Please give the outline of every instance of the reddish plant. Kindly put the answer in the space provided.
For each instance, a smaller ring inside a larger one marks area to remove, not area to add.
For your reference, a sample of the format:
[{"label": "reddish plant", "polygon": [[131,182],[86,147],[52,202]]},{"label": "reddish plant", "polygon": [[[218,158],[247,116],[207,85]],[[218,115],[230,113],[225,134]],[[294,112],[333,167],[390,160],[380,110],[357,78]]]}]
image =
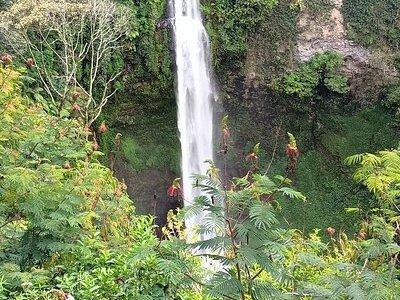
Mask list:
[{"label": "reddish plant", "polygon": [[13,59],[11,55],[7,54],[2,54],[4,55],[0,55],[0,63],[4,64],[6,66],[11,64]]},{"label": "reddish plant", "polygon": [[367,233],[364,231],[362,230],[358,233],[357,237],[361,240],[363,240],[367,237]]},{"label": "reddish plant", "polygon": [[182,195],[182,191],[180,183],[179,184],[180,178],[175,178],[172,183],[172,184],[167,190],[167,192],[168,196],[173,197],[177,197]]},{"label": "reddish plant", "polygon": [[287,172],[292,175],[295,171],[297,167],[297,162],[299,155],[300,154],[298,149],[296,140],[294,136],[290,133],[288,132],[289,141],[285,149],[285,153],[289,159],[289,161],[287,167]]},{"label": "reddish plant", "polygon": [[227,139],[230,137],[230,133],[229,128],[224,128],[223,131],[223,136],[226,140]]},{"label": "reddish plant", "polygon": [[228,152],[230,136],[231,136],[230,131],[228,125],[228,116],[225,116],[222,120],[221,122],[222,136],[221,150],[219,152],[223,154],[227,154]]},{"label": "reddish plant", "polygon": [[72,95],[72,97],[74,100],[78,100],[76,99],[80,98],[81,95],[79,91],[74,91]]},{"label": "reddish plant", "polygon": [[288,157],[292,159],[297,158],[298,158],[299,154],[299,151],[297,147],[290,144],[289,144],[286,146],[285,153]]},{"label": "reddish plant", "polygon": [[259,161],[260,145],[260,143],[257,143],[253,148],[252,152],[247,155],[245,159],[250,162],[251,162],[251,168],[249,172],[255,172],[258,170],[259,164],[258,166]]},{"label": "reddish plant", "polygon": [[327,229],[326,227],[326,233],[331,236],[332,236],[336,233],[336,229],[332,227],[328,227]]},{"label": "reddish plant", "polygon": [[100,148],[97,142],[95,141],[92,145],[92,150],[95,151],[96,151]]},{"label": "reddish plant", "polygon": [[98,129],[98,131],[102,134],[106,132],[107,132],[108,128],[106,124],[104,123],[106,122],[102,122]]},{"label": "reddish plant", "polygon": [[81,108],[79,104],[75,102],[72,106],[72,110],[75,111],[81,111]]},{"label": "reddish plant", "polygon": [[251,153],[246,156],[246,160],[249,161],[253,162],[257,160],[258,160],[258,156],[253,152]]},{"label": "reddish plant", "polygon": [[120,182],[117,187],[114,194],[117,198],[119,198],[126,192],[127,188],[127,187],[124,181],[122,182]]},{"label": "reddish plant", "polygon": [[35,62],[33,58],[28,58],[30,59],[27,59],[25,63],[28,68],[32,68],[35,64]]},{"label": "reddish plant", "polygon": [[87,135],[88,136],[94,135],[93,134],[93,133],[91,129],[89,129],[91,128],[87,126],[86,125],[84,130]]}]

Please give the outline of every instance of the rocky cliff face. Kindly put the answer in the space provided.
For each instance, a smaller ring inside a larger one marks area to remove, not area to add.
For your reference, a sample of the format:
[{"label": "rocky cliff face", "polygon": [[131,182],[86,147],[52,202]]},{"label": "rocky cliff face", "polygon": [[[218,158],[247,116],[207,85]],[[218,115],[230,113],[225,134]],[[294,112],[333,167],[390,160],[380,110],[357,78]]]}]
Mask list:
[{"label": "rocky cliff face", "polygon": [[[247,40],[248,48],[243,62],[242,78],[243,90],[235,92],[242,98],[251,100],[254,95],[259,96],[264,90],[274,86],[275,80],[285,73],[295,69],[298,64],[307,61],[317,53],[332,51],[338,52],[344,57],[345,63],[343,68],[348,77],[351,90],[351,97],[360,103],[366,105],[379,99],[383,88],[398,78],[398,73],[394,67],[394,59],[395,55],[392,50],[384,45],[375,45],[369,49],[363,47],[348,38],[347,27],[343,14],[345,0],[326,0],[330,2],[316,11],[304,6],[296,13],[290,6],[291,1],[283,0],[279,4],[258,28],[257,32],[252,33]],[[239,86],[234,81],[238,79],[238,75],[235,69],[228,77],[228,81],[225,85],[230,89],[234,86]]]},{"label": "rocky cliff face", "polygon": [[344,57],[363,64],[367,64],[371,57],[371,53],[367,50],[351,41],[346,38],[346,32],[341,8],[344,0],[332,0],[332,4],[331,8],[327,8],[327,11],[323,13],[312,13],[308,10],[301,11],[298,17],[297,24],[298,32],[296,50],[296,58],[301,61],[306,61],[308,60],[317,53],[321,53],[329,51],[335,51],[339,53]]},{"label": "rocky cliff face", "polygon": [[306,9],[300,12],[297,19],[297,30],[298,30],[295,53],[295,57],[298,61],[303,62],[308,60],[317,53],[321,53],[329,51],[334,51],[339,53],[345,58],[345,63],[344,70],[349,79],[352,95],[355,99],[373,100],[379,97],[378,89],[392,81],[398,75],[390,58],[391,54],[389,50],[386,52],[368,50],[348,39],[344,20],[342,12],[343,0],[331,0],[331,6],[327,8],[324,13],[313,13]]}]

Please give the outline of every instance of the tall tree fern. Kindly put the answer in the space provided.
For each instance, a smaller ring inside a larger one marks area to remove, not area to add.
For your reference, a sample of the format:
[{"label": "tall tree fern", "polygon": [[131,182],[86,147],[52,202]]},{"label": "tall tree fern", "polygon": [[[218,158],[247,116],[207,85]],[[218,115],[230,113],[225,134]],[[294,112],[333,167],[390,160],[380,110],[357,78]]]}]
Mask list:
[{"label": "tall tree fern", "polygon": [[[194,204],[185,208],[186,217],[203,212],[205,217],[202,223],[195,230],[199,237],[209,236],[211,238],[201,239],[188,245],[193,250],[214,263],[220,269],[210,277],[204,284],[207,292],[212,296],[230,299],[283,299],[287,297],[277,286],[291,285],[291,277],[285,270],[284,263],[286,247],[290,244],[292,231],[282,229],[276,216],[277,199],[284,197],[305,200],[305,196],[288,186],[289,181],[282,178],[271,179],[265,175],[249,174],[243,178],[238,178],[233,181],[230,190],[225,190],[215,171],[206,176],[194,176],[195,186],[210,197],[202,196],[195,199]],[[259,278],[261,274],[267,274],[271,279],[266,281]]]}]

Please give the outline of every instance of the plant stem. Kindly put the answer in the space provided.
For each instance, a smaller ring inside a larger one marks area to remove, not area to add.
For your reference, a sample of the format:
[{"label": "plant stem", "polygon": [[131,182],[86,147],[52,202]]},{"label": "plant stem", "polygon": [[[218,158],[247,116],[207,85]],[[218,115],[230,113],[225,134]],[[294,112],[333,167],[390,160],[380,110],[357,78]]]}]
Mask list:
[{"label": "plant stem", "polygon": [[[231,224],[230,220],[227,220],[228,225],[229,235],[231,239],[233,252],[234,252],[234,257],[237,258],[237,247],[234,238],[234,233]],[[237,274],[237,278],[241,285],[242,285],[241,277],[241,273],[239,263],[236,263],[235,265]],[[242,289],[241,292],[241,296],[242,300],[245,300],[245,295]]]}]

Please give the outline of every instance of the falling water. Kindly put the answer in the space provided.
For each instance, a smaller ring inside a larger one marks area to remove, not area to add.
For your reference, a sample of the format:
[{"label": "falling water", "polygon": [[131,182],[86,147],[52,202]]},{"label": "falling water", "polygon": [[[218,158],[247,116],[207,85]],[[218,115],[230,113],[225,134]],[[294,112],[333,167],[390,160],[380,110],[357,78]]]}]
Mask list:
[{"label": "falling water", "polygon": [[[191,175],[196,174],[205,174],[208,166],[203,162],[213,159],[213,105],[215,98],[211,76],[209,58],[209,38],[203,25],[199,5],[199,0],[173,0],[172,6],[174,21],[174,28],[176,52],[178,108],[178,126],[180,133],[182,156],[182,177],[185,205],[190,205],[195,197],[199,195],[199,191],[193,189]],[[204,216],[199,216],[185,220],[189,235],[195,224],[200,224]]]}]

